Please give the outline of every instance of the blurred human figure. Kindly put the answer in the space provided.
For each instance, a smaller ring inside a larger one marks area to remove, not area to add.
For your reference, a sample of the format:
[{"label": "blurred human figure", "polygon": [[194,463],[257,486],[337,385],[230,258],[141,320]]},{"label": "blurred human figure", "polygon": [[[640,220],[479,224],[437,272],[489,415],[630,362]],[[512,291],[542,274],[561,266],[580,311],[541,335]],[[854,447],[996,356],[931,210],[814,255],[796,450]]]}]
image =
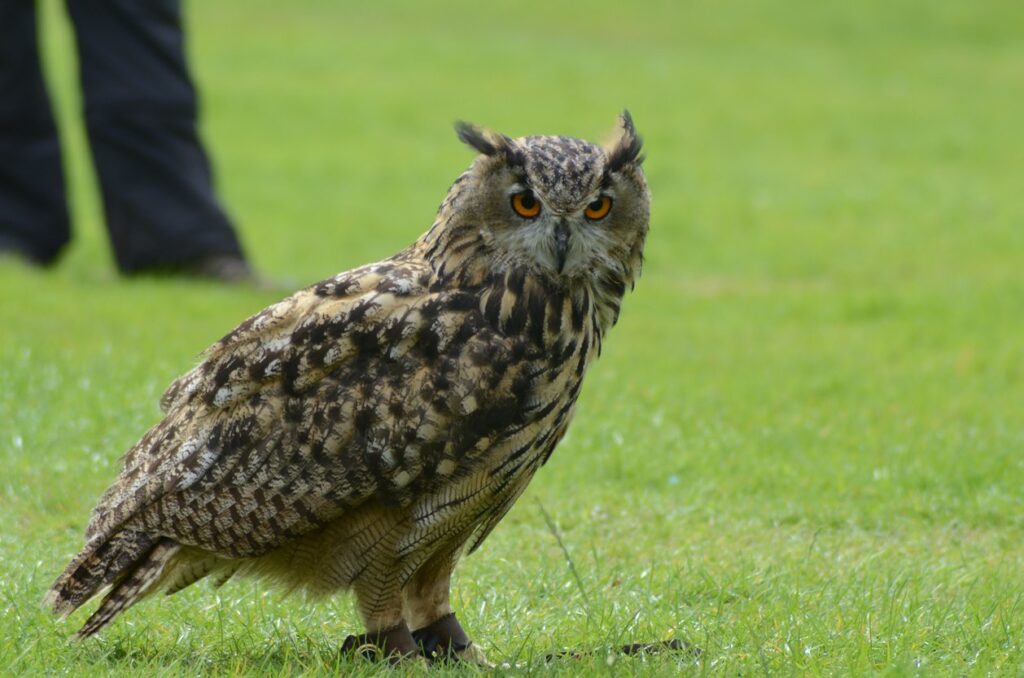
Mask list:
[{"label": "blurred human figure", "polygon": [[[236,282],[254,279],[231,223],[214,192],[210,165],[197,134],[197,100],[185,59],[180,0],[67,0],[66,4],[76,33],[86,128],[101,192],[107,228],[119,269],[125,273],[160,270]],[[42,73],[38,45],[36,0],[0,0],[0,251],[9,250],[42,265],[53,263],[71,237],[59,140]]]}]

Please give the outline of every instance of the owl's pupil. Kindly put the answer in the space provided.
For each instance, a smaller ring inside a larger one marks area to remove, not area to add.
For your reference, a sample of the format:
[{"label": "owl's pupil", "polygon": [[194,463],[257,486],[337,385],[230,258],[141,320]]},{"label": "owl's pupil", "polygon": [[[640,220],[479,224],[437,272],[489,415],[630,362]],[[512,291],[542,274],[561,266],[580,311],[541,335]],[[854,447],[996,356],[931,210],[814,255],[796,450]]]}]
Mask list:
[{"label": "owl's pupil", "polygon": [[598,199],[589,204],[589,210],[597,211],[601,209],[603,205],[602,199]]},{"label": "owl's pupil", "polygon": [[534,197],[531,193],[524,193],[521,197],[521,203],[522,207],[528,210],[532,210],[534,208],[536,201]]}]

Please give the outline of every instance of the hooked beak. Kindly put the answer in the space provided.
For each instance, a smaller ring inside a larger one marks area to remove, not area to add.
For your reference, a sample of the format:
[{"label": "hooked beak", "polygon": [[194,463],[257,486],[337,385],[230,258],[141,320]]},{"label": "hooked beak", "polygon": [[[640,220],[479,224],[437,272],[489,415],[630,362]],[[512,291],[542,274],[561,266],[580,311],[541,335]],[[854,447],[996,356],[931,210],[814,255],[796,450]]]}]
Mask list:
[{"label": "hooked beak", "polygon": [[554,230],[555,244],[555,250],[558,272],[562,274],[565,264],[569,246],[570,230],[565,220],[559,220]]}]

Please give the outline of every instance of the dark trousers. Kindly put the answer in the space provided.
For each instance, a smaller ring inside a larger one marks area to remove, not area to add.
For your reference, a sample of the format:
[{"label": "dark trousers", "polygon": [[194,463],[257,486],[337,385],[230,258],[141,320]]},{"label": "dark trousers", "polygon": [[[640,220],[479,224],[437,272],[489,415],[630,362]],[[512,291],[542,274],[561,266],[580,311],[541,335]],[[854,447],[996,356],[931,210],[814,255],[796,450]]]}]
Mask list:
[{"label": "dark trousers", "polygon": [[[196,132],[197,102],[184,55],[180,0],[67,0],[66,4],[76,33],[86,128],[101,189],[107,227],[119,267],[125,272],[180,263],[215,254],[242,254],[231,224],[213,191],[210,165]],[[42,263],[52,262],[71,238],[59,139],[40,68],[35,0],[0,0],[0,245],[16,248]]]}]

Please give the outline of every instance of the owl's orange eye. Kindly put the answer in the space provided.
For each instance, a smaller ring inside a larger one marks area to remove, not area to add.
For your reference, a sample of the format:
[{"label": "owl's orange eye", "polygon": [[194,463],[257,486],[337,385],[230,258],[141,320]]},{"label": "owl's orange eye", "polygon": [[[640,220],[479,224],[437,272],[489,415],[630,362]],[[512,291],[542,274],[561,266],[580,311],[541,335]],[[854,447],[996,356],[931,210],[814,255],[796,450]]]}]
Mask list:
[{"label": "owl's orange eye", "polygon": [[604,218],[609,212],[613,203],[609,196],[602,196],[587,205],[584,211],[584,215],[591,220],[598,220]]},{"label": "owl's orange eye", "polygon": [[531,191],[523,191],[513,195],[511,201],[513,210],[521,217],[531,219],[536,217],[540,214],[541,208],[540,202],[536,198]]}]

